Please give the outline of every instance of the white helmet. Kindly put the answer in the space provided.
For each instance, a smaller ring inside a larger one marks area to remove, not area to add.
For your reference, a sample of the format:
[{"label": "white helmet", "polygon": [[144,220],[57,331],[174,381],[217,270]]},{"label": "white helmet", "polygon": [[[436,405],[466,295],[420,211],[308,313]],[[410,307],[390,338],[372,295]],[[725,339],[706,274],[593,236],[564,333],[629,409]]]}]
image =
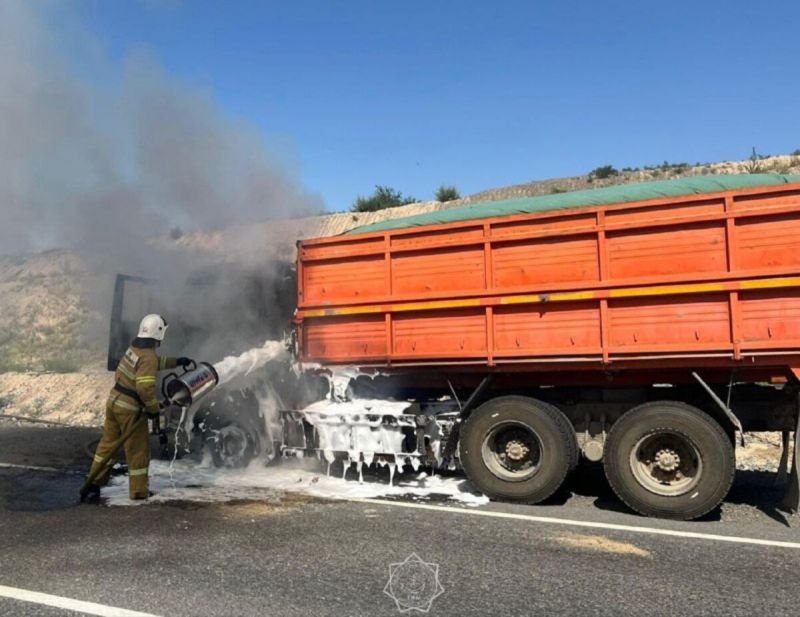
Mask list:
[{"label": "white helmet", "polygon": [[168,325],[165,319],[161,316],[157,314],[148,314],[141,320],[137,337],[154,339],[158,341],[163,341],[166,329],[167,329]]}]

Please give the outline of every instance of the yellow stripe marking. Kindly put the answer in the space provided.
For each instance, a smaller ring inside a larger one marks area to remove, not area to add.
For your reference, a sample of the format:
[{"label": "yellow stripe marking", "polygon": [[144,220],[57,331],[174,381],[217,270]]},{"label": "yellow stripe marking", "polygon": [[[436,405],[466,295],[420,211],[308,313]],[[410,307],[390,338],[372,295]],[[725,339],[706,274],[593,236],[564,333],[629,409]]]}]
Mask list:
[{"label": "yellow stripe marking", "polygon": [[118,368],[120,372],[131,380],[135,380],[135,373],[129,370],[121,363],[118,367]]},{"label": "yellow stripe marking", "polygon": [[725,291],[726,287],[725,283],[709,283],[705,284],[687,285],[658,286],[643,288],[637,288],[610,290],[607,297],[614,298],[619,298],[640,297],[664,295],[687,294],[712,292]]},{"label": "yellow stripe marking", "polygon": [[540,294],[516,296],[509,296],[500,298],[500,304],[519,304],[538,303],[566,301],[587,300],[599,297],[597,292],[589,291],[581,291],[579,292],[564,292],[549,294]]},{"label": "yellow stripe marking", "polygon": [[145,468],[129,469],[129,476],[133,477],[138,476],[144,476],[148,474],[148,469],[147,467]]},{"label": "yellow stripe marking", "polygon": [[134,411],[139,411],[139,406],[137,405],[131,404],[119,399],[114,401],[113,405],[126,409]]},{"label": "yellow stripe marking", "polygon": [[379,305],[307,310],[301,312],[303,318],[381,313],[386,312],[392,313],[441,309],[472,307],[496,304],[504,305],[580,301],[603,298],[629,298],[670,295],[681,295],[742,290],[773,289],[800,286],[800,277],[785,277],[770,279],[760,279],[735,282],[720,282],[677,285],[663,285],[647,287],[636,287],[606,290],[545,293],[508,296],[497,298],[478,298],[421,302],[387,305]]},{"label": "yellow stripe marking", "polygon": [[392,312],[414,311],[447,308],[458,308],[480,306],[482,302],[478,299],[465,299],[463,300],[418,302],[394,306],[392,308]]},{"label": "yellow stripe marking", "polygon": [[740,284],[740,288],[744,290],[749,289],[761,289],[776,288],[794,286],[800,286],[800,277],[792,277],[790,278],[769,279],[759,280],[742,281]]},{"label": "yellow stripe marking", "polygon": [[135,381],[138,384],[151,383],[155,383],[157,377],[153,376],[143,376],[141,377],[136,377]]},{"label": "yellow stripe marking", "polygon": [[95,462],[99,463],[103,462],[104,458],[103,456],[96,455],[95,454],[93,458]]}]

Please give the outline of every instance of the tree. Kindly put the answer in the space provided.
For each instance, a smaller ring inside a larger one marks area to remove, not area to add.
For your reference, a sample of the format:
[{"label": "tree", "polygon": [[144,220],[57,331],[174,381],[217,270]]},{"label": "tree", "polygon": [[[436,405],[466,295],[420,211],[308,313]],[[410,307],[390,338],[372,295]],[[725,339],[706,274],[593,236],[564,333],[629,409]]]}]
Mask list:
[{"label": "tree", "polygon": [[436,201],[441,202],[445,202],[460,199],[460,194],[458,190],[455,186],[447,185],[442,185],[437,189],[435,193],[435,197]]},{"label": "tree", "polygon": [[589,173],[589,180],[598,179],[603,179],[618,175],[619,174],[618,170],[611,165],[606,165],[604,166],[598,167],[593,170]]},{"label": "tree", "polygon": [[372,195],[366,197],[358,196],[352,206],[350,211],[357,212],[371,212],[413,203],[417,201],[414,197],[409,196],[405,196],[399,191],[388,186],[376,185],[375,190]]}]

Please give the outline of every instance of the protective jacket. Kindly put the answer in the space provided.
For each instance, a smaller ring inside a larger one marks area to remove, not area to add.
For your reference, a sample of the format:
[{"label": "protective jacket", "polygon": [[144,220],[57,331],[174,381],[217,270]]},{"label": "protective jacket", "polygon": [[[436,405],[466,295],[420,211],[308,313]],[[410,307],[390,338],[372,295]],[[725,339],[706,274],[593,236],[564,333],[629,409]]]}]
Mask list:
[{"label": "protective jacket", "polygon": [[177,365],[175,358],[167,357],[159,357],[156,353],[154,339],[144,339],[136,338],[127,350],[117,367],[115,375],[115,388],[111,390],[110,396],[118,407],[132,411],[138,411],[143,407],[148,414],[155,415],[159,414],[159,405],[156,393],[157,371],[173,368]]},{"label": "protective jacket", "polygon": [[[111,390],[107,402],[103,434],[96,451],[92,468],[92,472],[111,450],[113,445],[139,418],[142,411],[150,415],[158,415],[160,409],[156,391],[157,371],[176,367],[176,358],[160,357],[155,353],[156,341],[152,339],[135,338],[116,368],[114,386]],[[148,472],[150,457],[150,448],[147,422],[143,422],[125,443],[125,457],[128,465],[129,479],[129,495],[131,499],[143,499],[149,496]],[[107,484],[113,460],[109,462],[94,482],[101,486]]]}]

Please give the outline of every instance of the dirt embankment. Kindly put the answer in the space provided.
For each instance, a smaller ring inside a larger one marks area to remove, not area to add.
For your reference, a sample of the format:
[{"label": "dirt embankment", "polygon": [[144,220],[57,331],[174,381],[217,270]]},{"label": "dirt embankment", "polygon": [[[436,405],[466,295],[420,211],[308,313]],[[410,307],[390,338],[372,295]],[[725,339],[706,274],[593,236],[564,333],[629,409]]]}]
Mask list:
[{"label": "dirt embankment", "polygon": [[92,287],[93,277],[77,254],[67,251],[49,251],[41,254],[0,257],[0,372],[13,371],[41,371],[74,372],[99,358],[103,347],[97,335],[92,341],[88,334],[99,329],[89,326],[102,322],[101,315],[87,302],[87,293]]},{"label": "dirt embankment", "polygon": [[7,414],[83,426],[93,426],[102,425],[105,409],[105,403],[109,390],[113,383],[113,373],[99,370],[91,373],[0,373],[0,415]]}]

